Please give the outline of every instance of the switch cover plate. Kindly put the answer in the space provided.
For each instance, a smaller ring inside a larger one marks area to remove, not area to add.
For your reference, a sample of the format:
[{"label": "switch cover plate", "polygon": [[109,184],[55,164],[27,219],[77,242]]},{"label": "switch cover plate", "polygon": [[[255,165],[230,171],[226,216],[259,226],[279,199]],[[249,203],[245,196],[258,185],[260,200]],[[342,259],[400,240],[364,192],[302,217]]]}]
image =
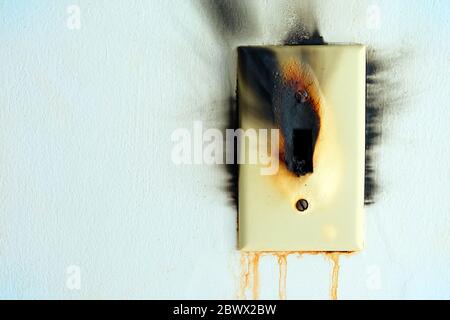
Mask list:
[{"label": "switch cover plate", "polygon": [[[240,128],[244,130],[253,129],[260,135],[259,129],[280,129],[279,153],[269,152],[269,157],[277,157],[279,164],[276,174],[263,175],[261,170],[268,164],[251,164],[246,162],[239,165],[239,249],[246,251],[357,251],[363,248],[364,161],[365,157],[365,82],[366,51],[364,45],[300,45],[296,46],[251,46],[238,48],[237,92]],[[248,145],[243,139],[240,145],[241,157],[248,156]],[[270,150],[269,143],[258,141]]]}]

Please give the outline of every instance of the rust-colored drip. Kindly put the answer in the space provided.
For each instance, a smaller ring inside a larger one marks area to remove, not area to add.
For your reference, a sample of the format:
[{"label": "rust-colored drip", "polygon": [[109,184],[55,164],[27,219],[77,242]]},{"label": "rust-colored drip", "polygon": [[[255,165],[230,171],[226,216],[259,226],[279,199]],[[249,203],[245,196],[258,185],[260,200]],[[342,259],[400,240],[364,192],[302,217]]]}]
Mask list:
[{"label": "rust-colored drip", "polygon": [[247,252],[241,252],[241,264],[240,285],[238,297],[240,299],[246,300],[246,292],[250,285],[250,277],[249,260],[249,256]]},{"label": "rust-colored drip", "polygon": [[251,287],[252,291],[252,299],[259,299],[259,262],[260,256],[264,253],[258,252],[241,252],[241,269],[240,280],[239,293],[238,295],[239,299],[247,299],[246,294],[247,290]]},{"label": "rust-colored drip", "polygon": [[252,272],[253,283],[252,290],[252,298],[255,300],[259,299],[259,261],[261,253],[257,252],[254,252],[251,257],[250,263],[249,267],[250,265]]},{"label": "rust-colored drip", "polygon": [[286,298],[286,287],[287,267],[287,257],[290,253],[280,253],[276,254],[278,260],[279,268],[279,299],[281,300],[285,300]]},{"label": "rust-colored drip", "polygon": [[338,281],[339,269],[339,257],[340,253],[338,252],[333,252],[331,253],[326,253],[326,256],[331,260],[333,264],[332,275],[331,287],[330,296],[332,300],[337,300]]},{"label": "rust-colored drip", "polygon": [[252,298],[256,300],[259,298],[259,260],[262,255],[267,254],[271,254],[277,257],[279,268],[279,298],[282,300],[286,299],[287,262],[287,257],[291,254],[295,254],[299,257],[305,254],[315,255],[324,254],[333,264],[330,295],[332,300],[337,300],[338,293],[339,269],[340,269],[339,258],[341,254],[350,255],[354,252],[335,252],[313,251],[298,251],[278,252],[262,251],[260,252],[241,252],[241,265],[240,286],[239,299],[246,299],[246,292],[250,287],[250,282],[252,282]]}]

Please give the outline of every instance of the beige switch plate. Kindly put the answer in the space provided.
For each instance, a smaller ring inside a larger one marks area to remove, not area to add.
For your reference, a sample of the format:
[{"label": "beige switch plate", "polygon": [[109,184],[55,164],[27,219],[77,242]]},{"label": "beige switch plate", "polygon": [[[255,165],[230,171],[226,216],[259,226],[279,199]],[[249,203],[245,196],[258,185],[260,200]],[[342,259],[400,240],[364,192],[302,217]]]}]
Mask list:
[{"label": "beige switch plate", "polygon": [[[264,165],[254,164],[241,164],[239,168],[239,249],[246,251],[355,251],[363,248],[364,161],[365,139],[365,64],[366,54],[365,47],[361,45],[305,45],[295,46],[243,47],[239,48],[239,64],[243,64],[243,53],[247,52],[246,63],[253,58],[250,50],[261,48],[270,51],[281,65],[287,61],[297,60],[309,69],[318,86],[321,108],[321,124],[313,159],[314,172],[300,177],[291,173],[281,161],[277,175],[261,175],[260,169]],[[257,115],[264,102],[247,80],[244,70],[238,67],[238,100],[240,127],[244,129],[274,128],[274,124]],[[307,211],[299,212],[295,206],[295,202],[301,198],[307,199],[309,205]]]}]

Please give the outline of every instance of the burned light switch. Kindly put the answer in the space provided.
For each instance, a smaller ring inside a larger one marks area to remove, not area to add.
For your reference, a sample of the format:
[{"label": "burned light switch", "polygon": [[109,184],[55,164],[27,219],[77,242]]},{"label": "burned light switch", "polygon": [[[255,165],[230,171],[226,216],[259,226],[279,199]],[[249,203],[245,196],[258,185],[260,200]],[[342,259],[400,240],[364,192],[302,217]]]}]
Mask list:
[{"label": "burned light switch", "polygon": [[[262,46],[240,47],[238,51],[238,102],[240,125],[243,135],[239,145],[239,249],[247,251],[359,251],[363,245],[364,162],[365,110],[365,47],[361,45],[301,45],[297,46]],[[259,157],[253,157],[264,161],[250,162],[251,153],[257,153]],[[272,164],[277,164],[276,170],[263,170]]]}]

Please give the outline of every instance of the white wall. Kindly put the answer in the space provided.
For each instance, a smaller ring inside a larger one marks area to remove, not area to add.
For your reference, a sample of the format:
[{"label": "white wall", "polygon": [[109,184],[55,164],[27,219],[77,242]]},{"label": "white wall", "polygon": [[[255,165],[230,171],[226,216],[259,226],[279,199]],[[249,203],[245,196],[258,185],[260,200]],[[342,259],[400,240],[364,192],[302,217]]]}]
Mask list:
[{"label": "white wall", "polygon": [[[227,176],[223,168],[211,166],[175,166],[170,159],[172,130],[182,127],[191,128],[194,120],[202,120],[207,127],[223,127],[226,100],[232,87],[224,79],[235,66],[228,46],[250,43],[279,43],[295,19],[296,2],[255,0],[249,3],[260,25],[250,37],[226,43],[218,37],[198,3],[187,1],[0,1],[0,298],[235,298],[238,291],[240,264],[236,249],[236,216],[224,187]],[[388,76],[400,83],[397,89],[403,103],[388,110],[384,116],[382,141],[376,162],[381,190],[377,202],[366,209],[367,223],[366,248],[362,253],[341,259],[339,298],[450,298],[450,265],[449,128],[449,29],[450,6],[448,1],[373,1],[314,1],[321,31],[328,42],[363,42],[388,55],[400,56],[399,62]],[[287,298],[329,298],[331,263],[322,256],[289,256],[288,261]],[[266,256],[261,259],[261,298],[278,298],[278,266],[274,257]],[[81,7],[81,30],[71,30],[66,27],[67,7],[72,4]],[[81,290],[70,290],[66,285],[70,265],[78,266],[81,273]],[[380,9],[379,29],[368,24],[368,8],[375,3]]]}]

